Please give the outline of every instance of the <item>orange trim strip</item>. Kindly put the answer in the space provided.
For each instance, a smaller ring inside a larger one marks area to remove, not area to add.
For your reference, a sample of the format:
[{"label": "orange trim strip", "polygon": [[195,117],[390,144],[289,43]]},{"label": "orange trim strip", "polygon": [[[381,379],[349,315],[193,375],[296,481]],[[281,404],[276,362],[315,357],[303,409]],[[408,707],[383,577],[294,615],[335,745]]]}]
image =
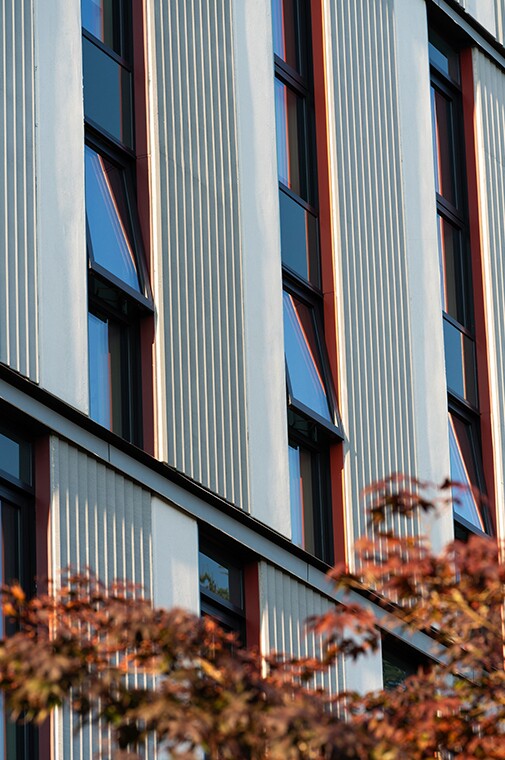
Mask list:
[{"label": "orange trim strip", "polygon": [[[151,229],[150,225],[151,213],[150,201],[149,164],[150,159],[147,123],[147,78],[144,9],[144,3],[140,0],[132,2],[132,18],[134,61],[134,110],[136,153],[137,206],[146,259],[148,274],[151,274]],[[141,344],[142,413],[143,431],[143,449],[150,455],[155,456],[154,383],[154,317],[148,317],[142,320],[140,340]]]},{"label": "orange trim strip", "polygon": [[[324,313],[325,339],[334,386],[339,398],[338,349],[335,282],[335,268],[331,221],[331,200],[328,147],[327,114],[323,35],[323,14],[321,0],[311,0],[312,39],[317,160],[322,287],[324,296]],[[346,558],[345,525],[345,514],[343,494],[343,444],[335,444],[330,452],[331,485],[332,497],[334,544],[335,559],[341,561]]]}]

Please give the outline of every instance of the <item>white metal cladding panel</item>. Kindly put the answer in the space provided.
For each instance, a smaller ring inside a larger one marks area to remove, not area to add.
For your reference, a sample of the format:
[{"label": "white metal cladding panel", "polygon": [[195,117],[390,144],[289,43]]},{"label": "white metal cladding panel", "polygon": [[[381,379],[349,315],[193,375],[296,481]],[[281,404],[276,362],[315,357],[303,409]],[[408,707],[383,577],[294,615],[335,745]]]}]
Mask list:
[{"label": "white metal cladding panel", "polygon": [[153,0],[158,106],[160,241],[156,283],[159,293],[161,370],[164,380],[166,419],[162,430],[167,462],[244,509],[248,504],[244,363],[237,162],[231,0],[179,0],[169,3]]},{"label": "white metal cladding panel", "polygon": [[[503,504],[505,430],[503,416],[505,405],[505,324],[504,315],[505,291],[505,73],[481,53],[474,50],[473,60],[474,64],[476,125],[478,142],[478,155],[480,178],[480,187],[483,270],[490,379],[493,434],[493,445],[495,453],[496,504]],[[499,537],[505,537],[505,515],[502,508],[497,516]]]},{"label": "white metal cladding panel", "polygon": [[[323,652],[321,638],[306,629],[305,622],[309,616],[321,615],[333,606],[333,602],[280,570],[266,563],[260,563],[260,573],[261,647],[264,653],[274,651],[295,656],[321,656]],[[333,696],[344,689],[343,661],[339,659],[336,665],[323,674],[318,674],[316,678],[316,686],[326,688]]]},{"label": "white metal cladding panel", "polygon": [[[152,597],[152,564],[151,497],[150,492],[66,442],[53,438],[51,446],[51,481],[52,503],[51,507],[52,569],[55,578],[60,568],[70,566],[77,570],[92,569],[104,582],[109,583],[116,579],[129,579],[140,585],[147,596]],[[56,742],[61,760],[89,760],[95,752],[104,750],[107,738],[99,726],[86,726],[76,733],[74,718],[70,709],[58,713],[56,724]]]},{"label": "white metal cladding panel", "polygon": [[35,121],[33,8],[31,0],[3,0],[0,4],[0,179],[0,361],[36,381],[38,377],[37,352],[37,307],[36,284],[35,145],[34,137]]},{"label": "white metal cladding panel", "polygon": [[[341,270],[341,300],[337,304],[342,353],[343,409],[348,444],[346,450],[346,485],[347,515],[352,524],[349,534],[350,544],[368,528],[364,512],[359,506],[361,489],[377,480],[396,472],[415,474],[415,419],[412,395],[411,341],[409,326],[408,285],[403,207],[393,8],[393,0],[350,0],[344,3],[327,2],[326,6],[330,28],[327,64],[330,84],[329,114],[330,134],[334,135],[331,156],[337,203],[336,259]],[[419,529],[417,524],[398,520],[398,529],[401,533]]]},{"label": "white metal cladding panel", "polygon": [[499,41],[504,45],[505,39],[505,0],[494,0],[495,12],[496,32],[496,36]]}]

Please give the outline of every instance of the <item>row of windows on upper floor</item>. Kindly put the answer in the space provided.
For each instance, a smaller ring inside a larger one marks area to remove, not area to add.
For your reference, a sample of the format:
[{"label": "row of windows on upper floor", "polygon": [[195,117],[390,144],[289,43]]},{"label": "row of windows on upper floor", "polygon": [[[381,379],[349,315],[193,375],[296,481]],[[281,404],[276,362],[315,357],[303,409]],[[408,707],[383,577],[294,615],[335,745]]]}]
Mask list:
[{"label": "row of windows on upper floor", "polygon": [[[315,130],[309,6],[304,0],[272,0],[273,37],[275,58],[275,101],[282,259],[284,270],[284,326],[288,406],[290,483],[293,541],[327,561],[332,561],[331,490],[329,479],[329,448],[342,434],[325,342],[318,218]],[[89,267],[89,343],[90,411],[93,418],[133,442],[141,443],[139,318],[153,309],[136,211],[132,158],[133,140],[131,15],[128,4],[117,0],[82,0],[85,114],[88,127],[85,161],[87,240]],[[459,495],[456,514],[475,527],[489,531],[489,522],[474,493],[484,491],[479,441],[477,383],[471,283],[465,204],[464,171],[460,157],[462,140],[458,98],[459,68],[457,55],[435,34],[431,39],[433,130],[447,375],[451,411],[449,422],[452,478],[472,487]]]}]

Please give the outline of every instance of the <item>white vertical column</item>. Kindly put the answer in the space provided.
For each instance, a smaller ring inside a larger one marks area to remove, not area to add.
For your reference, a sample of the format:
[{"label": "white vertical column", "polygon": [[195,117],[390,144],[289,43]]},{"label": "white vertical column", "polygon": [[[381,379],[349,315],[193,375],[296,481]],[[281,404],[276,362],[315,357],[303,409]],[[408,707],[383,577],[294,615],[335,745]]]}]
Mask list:
[{"label": "white vertical column", "polygon": [[[433,160],[427,18],[425,0],[395,0],[394,8],[402,171],[405,228],[412,356],[412,400],[416,422],[415,441],[417,476],[439,484],[450,475],[448,439],[447,405],[441,295]],[[425,520],[423,528],[430,533],[435,545],[441,545],[452,537],[452,511],[448,509]]]},{"label": "white vertical column", "polygon": [[37,152],[37,189],[40,385],[84,412],[88,409],[87,341],[87,280],[84,205],[84,145],[80,0],[35,0],[35,25],[37,116],[36,140]]},{"label": "white vertical column", "polygon": [[273,56],[270,0],[234,0],[233,4],[240,208],[244,311],[251,515],[286,535],[290,534],[285,373],[283,343],[282,290],[278,193],[276,159]]}]

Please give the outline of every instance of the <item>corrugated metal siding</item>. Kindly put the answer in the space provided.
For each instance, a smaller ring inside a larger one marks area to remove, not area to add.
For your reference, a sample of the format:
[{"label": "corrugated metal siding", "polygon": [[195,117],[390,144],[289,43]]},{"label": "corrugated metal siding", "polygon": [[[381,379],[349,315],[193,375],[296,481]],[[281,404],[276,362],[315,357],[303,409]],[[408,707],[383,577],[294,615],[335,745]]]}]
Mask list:
[{"label": "corrugated metal siding", "polygon": [[248,506],[244,361],[235,107],[233,76],[232,4],[230,0],[179,0],[169,3],[153,0],[158,109],[160,237],[156,284],[160,316],[160,359],[164,384],[160,391],[166,416],[162,429],[164,455],[170,464],[244,509]]},{"label": "corrugated metal siding", "polygon": [[[311,632],[306,632],[305,621],[309,616],[322,614],[333,606],[333,602],[280,570],[266,563],[260,563],[260,572],[261,648],[264,653],[275,651],[295,656],[315,656],[323,654],[321,639]],[[316,685],[326,688],[333,696],[344,689],[343,660],[339,659],[336,665],[325,674],[317,674]]]},{"label": "corrugated metal siding", "polygon": [[[488,344],[488,357],[491,385],[491,397],[496,496],[496,505],[503,505],[504,495],[504,470],[503,453],[505,449],[505,431],[503,413],[505,406],[505,324],[503,306],[505,299],[505,73],[482,54],[474,50],[473,58],[475,83],[477,146],[481,188],[481,230],[484,288]],[[505,515],[502,508],[497,514],[499,537],[505,537]]]},{"label": "corrugated metal siding", "polygon": [[[77,570],[92,569],[106,583],[119,579],[129,579],[140,585],[148,596],[152,597],[151,493],[66,442],[53,438],[51,445],[51,474],[52,506],[51,511],[52,571],[55,578],[59,569],[70,565]],[[73,713],[68,708],[58,714],[55,726],[56,734],[57,760],[89,760],[96,751],[103,752],[107,738],[102,732],[100,726],[87,726],[76,733]]]},{"label": "corrugated metal siding", "polygon": [[36,259],[35,164],[35,113],[33,3],[29,0],[2,0],[0,7],[0,175],[1,179],[0,228],[0,361],[33,380],[38,381],[37,332]]},{"label": "corrugated metal siding", "polygon": [[[334,135],[331,153],[337,211],[336,258],[340,271],[342,296],[337,304],[342,355],[342,410],[347,438],[345,470],[347,515],[352,524],[349,534],[349,547],[367,528],[364,511],[359,509],[361,488],[394,472],[415,474],[415,418],[412,400],[412,379],[406,251],[403,209],[400,142],[394,31],[393,0],[350,0],[344,3],[326,2],[332,48],[327,58],[330,92],[329,110],[330,134]],[[400,520],[398,530],[406,532],[418,527]]]}]

